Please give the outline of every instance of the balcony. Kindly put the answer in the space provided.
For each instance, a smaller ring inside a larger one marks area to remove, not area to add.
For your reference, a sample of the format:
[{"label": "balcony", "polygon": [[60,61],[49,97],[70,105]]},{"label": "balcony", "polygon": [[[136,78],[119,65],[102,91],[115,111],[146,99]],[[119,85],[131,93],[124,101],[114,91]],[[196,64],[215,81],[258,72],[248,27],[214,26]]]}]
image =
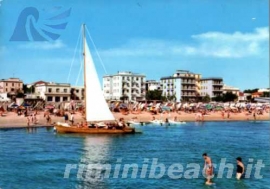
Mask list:
[{"label": "balcony", "polygon": [[184,93],[180,96],[187,97],[196,97],[196,94],[194,93]]},{"label": "balcony", "polygon": [[197,89],[194,87],[184,87],[183,86],[182,91],[193,91]]},{"label": "balcony", "polygon": [[223,86],[223,82],[213,82],[213,86]]},{"label": "balcony", "polygon": [[213,92],[222,92],[224,90],[221,88],[215,88],[214,87]]},{"label": "balcony", "polygon": [[183,84],[188,85],[195,85],[196,83],[194,79],[194,81],[190,81],[182,80],[182,86]]}]

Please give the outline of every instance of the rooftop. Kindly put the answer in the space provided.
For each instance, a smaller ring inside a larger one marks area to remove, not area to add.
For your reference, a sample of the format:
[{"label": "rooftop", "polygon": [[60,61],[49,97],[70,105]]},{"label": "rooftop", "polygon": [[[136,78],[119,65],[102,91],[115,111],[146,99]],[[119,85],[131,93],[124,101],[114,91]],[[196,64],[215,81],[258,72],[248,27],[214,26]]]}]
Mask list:
[{"label": "rooftop", "polygon": [[108,75],[104,75],[103,78],[106,77],[121,76],[140,76],[145,77],[145,75],[143,74],[134,73],[130,71],[120,71],[122,72],[118,71],[117,74]]},{"label": "rooftop", "polygon": [[22,82],[23,81],[18,78],[10,78],[8,79],[1,79],[0,81],[10,82],[13,81],[14,83],[14,81],[18,82]]},{"label": "rooftop", "polygon": [[209,77],[205,78],[201,78],[201,80],[223,80],[223,78],[219,77]]}]

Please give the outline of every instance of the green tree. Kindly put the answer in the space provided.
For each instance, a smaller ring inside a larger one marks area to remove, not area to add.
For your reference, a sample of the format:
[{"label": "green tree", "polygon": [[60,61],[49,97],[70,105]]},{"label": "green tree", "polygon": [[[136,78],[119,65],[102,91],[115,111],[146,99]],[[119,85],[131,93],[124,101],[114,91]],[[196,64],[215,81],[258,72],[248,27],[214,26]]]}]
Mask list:
[{"label": "green tree", "polygon": [[263,92],[263,97],[270,97],[270,93],[268,92]]},{"label": "green tree", "polygon": [[221,95],[219,96],[214,97],[213,96],[212,101],[220,102],[223,102],[223,95]]},{"label": "green tree", "polygon": [[246,93],[251,93],[258,92],[259,89],[257,88],[253,89],[247,89],[242,92]]},{"label": "green tree", "polygon": [[232,93],[233,92],[228,92],[224,94],[223,95],[223,102],[227,102],[234,101],[238,99],[238,96],[237,95]]},{"label": "green tree", "polygon": [[170,101],[176,101],[176,96],[174,95],[170,96],[167,96],[167,100]]},{"label": "green tree", "polygon": [[29,88],[28,85],[24,84],[23,84],[23,92],[26,93],[34,93],[35,92],[35,88],[32,84]]},{"label": "green tree", "polygon": [[162,100],[162,91],[158,90],[154,90],[152,91],[147,91],[146,96],[146,100]]},{"label": "green tree", "polygon": [[207,95],[202,98],[202,102],[206,102],[207,103],[211,101],[211,99],[209,95],[207,94],[205,94]]}]

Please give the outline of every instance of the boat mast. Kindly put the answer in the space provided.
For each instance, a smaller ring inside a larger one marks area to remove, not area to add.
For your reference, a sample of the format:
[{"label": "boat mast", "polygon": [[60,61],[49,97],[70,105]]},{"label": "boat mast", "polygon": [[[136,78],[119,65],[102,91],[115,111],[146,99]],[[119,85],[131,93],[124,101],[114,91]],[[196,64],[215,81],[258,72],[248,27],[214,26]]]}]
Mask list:
[{"label": "boat mast", "polygon": [[85,24],[83,24],[83,32],[82,30],[83,34],[83,51],[84,67],[84,97],[85,113],[85,118],[87,122],[86,114],[87,115],[86,100],[87,100],[86,97],[86,67],[85,52]]}]

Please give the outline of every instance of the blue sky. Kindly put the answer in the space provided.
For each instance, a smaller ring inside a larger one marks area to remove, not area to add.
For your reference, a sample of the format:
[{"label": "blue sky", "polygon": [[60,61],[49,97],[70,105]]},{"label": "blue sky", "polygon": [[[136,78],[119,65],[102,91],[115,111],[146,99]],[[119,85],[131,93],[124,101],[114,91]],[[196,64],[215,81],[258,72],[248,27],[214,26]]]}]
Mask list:
[{"label": "blue sky", "polygon": [[[243,89],[259,87],[264,88],[269,86],[269,0],[263,0],[173,0],[79,0],[75,1],[67,0],[38,0],[0,0],[0,66],[0,78],[19,77],[27,84],[39,80],[62,82],[69,82],[73,84],[82,85],[82,77],[77,79],[80,66],[80,58],[79,53],[76,54],[69,79],[68,77],[80,31],[81,24],[85,23],[94,41],[108,74],[114,74],[118,71],[131,71],[146,74],[147,79],[159,79],[160,77],[172,75],[177,69],[186,69],[196,73],[201,73],[203,77],[223,77],[225,83]],[[38,20],[29,14],[25,19],[27,29],[31,20],[38,33],[43,29],[60,35],[59,39],[44,41],[35,41],[29,36],[29,41],[10,41],[21,13],[26,7],[34,7],[39,13]],[[100,78],[106,74],[92,44],[88,40]],[[71,8],[70,15],[58,20],[47,19],[61,14]],[[65,29],[55,30],[46,26],[64,23],[68,23]]]}]

